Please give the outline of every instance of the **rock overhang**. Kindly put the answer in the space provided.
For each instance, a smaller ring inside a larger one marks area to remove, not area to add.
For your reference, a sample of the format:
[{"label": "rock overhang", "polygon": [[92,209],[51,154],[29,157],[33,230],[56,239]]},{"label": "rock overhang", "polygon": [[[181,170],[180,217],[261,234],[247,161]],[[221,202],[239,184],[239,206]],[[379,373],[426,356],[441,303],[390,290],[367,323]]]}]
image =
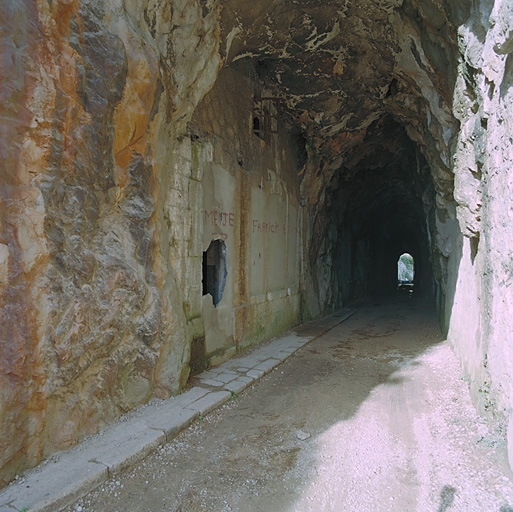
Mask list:
[{"label": "rock overhang", "polygon": [[344,1],[317,2],[312,0],[276,2],[267,0],[255,6],[246,1],[224,3],[220,15],[220,54],[224,65],[251,69],[267,94],[280,98],[281,120],[291,131],[300,133],[304,138],[307,157],[299,174],[301,204],[311,209],[313,221],[310,260],[316,262],[325,243],[337,252],[330,226],[335,225],[339,234],[344,230],[341,219],[351,217],[351,232],[384,251],[378,257],[392,259],[401,246],[422,259],[426,288],[434,277],[442,280],[444,262],[438,263],[440,250],[436,227],[455,217],[453,155],[459,131],[459,120],[453,115],[453,102],[461,58],[459,51],[458,28],[469,16],[467,2],[442,3],[436,0]]},{"label": "rock overhang", "polygon": [[464,15],[459,5],[446,6],[438,2],[392,1],[340,2],[297,1],[277,2],[270,0],[258,3],[229,1],[223,5],[221,16],[221,54],[225,65],[236,65],[239,60],[253,60],[258,77],[283,100],[284,118],[310,140],[310,151],[322,156],[322,166],[327,175],[326,182],[330,182],[332,172],[341,169],[348,155],[361,141],[372,123],[385,116],[391,116],[407,129],[409,137],[417,143],[433,168],[441,168],[437,188],[451,187],[444,172],[450,165],[450,144],[457,131],[457,124],[452,115],[452,98],[457,69],[457,23]]}]

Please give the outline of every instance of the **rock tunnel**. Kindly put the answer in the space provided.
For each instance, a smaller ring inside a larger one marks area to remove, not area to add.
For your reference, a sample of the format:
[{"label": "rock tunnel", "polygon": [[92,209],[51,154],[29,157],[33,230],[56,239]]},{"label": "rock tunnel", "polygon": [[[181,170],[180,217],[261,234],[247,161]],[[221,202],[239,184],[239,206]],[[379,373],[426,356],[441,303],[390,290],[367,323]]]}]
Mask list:
[{"label": "rock tunnel", "polygon": [[429,295],[433,293],[433,276],[428,221],[435,194],[427,163],[401,126],[391,118],[385,117],[370,126],[365,138],[355,151],[362,151],[364,156],[354,166],[351,171],[344,169],[339,181],[331,192],[330,204],[325,215],[328,222],[333,222],[336,228],[336,238],[333,245],[333,259],[337,274],[338,286],[342,293],[342,302],[352,298],[380,294],[393,294],[397,288],[397,262],[401,254],[407,252],[413,255],[416,265],[415,292]]},{"label": "rock tunnel", "polygon": [[[513,434],[512,252],[513,134],[513,12],[507,0],[260,1],[212,0],[79,1],[21,2],[5,0],[0,7],[3,69],[1,147],[4,172],[0,190],[1,383],[0,480],[5,484],[19,472],[72,445],[150,399],[168,397],[184,387],[190,374],[218,363],[301,322],[333,312],[354,298],[393,292],[397,285],[397,259],[407,251],[415,260],[415,292],[429,298],[438,308],[441,325],[461,362],[478,410],[499,420],[510,439]],[[204,284],[216,275],[223,283]]]}]

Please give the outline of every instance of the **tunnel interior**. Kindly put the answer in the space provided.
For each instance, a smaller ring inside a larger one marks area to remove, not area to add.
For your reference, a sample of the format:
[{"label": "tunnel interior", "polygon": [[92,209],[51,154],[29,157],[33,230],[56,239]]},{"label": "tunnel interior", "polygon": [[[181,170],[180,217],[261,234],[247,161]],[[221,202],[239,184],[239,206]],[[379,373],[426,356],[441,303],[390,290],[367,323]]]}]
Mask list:
[{"label": "tunnel interior", "polygon": [[[233,51],[241,55],[229,65],[250,75],[271,96],[280,98],[280,128],[300,135],[305,144],[305,163],[297,170],[302,206],[306,208],[313,224],[307,243],[308,262],[313,278],[305,285],[308,303],[316,303],[311,316],[340,307],[348,300],[371,295],[396,293],[397,287],[397,260],[405,251],[413,256],[415,263],[415,295],[434,296],[439,308],[445,289],[444,275],[446,260],[440,257],[437,235],[438,222],[451,216],[443,210],[453,210],[453,177],[450,173],[449,143],[459,124],[449,112],[455,73],[433,76],[426,74],[427,58],[410,37],[408,47],[399,47],[403,37],[401,24],[377,38],[371,27],[377,28],[383,21],[383,11],[376,5],[374,22],[370,22],[364,35],[357,28],[361,13],[358,6],[353,5],[343,22],[348,33],[354,30],[358,46],[353,47],[336,27],[329,33],[330,22],[324,18],[329,9],[311,16],[326,35],[326,41],[314,48],[303,33],[284,29],[290,39],[270,38],[269,34],[277,34],[280,24],[289,26],[290,20],[286,12],[269,24],[267,32],[248,24],[248,38],[237,37]],[[452,39],[440,42],[448,59],[454,56]],[[430,48],[432,59],[439,58],[439,48]],[[400,13],[407,20],[411,13],[406,9]],[[309,28],[306,14],[300,23]],[[254,116],[251,127],[255,130]]]},{"label": "tunnel interior", "polygon": [[429,218],[432,213],[435,193],[428,166],[417,146],[408,136],[404,128],[389,115],[375,122],[360,145],[356,147],[348,161],[349,165],[339,170],[337,183],[332,192],[327,223],[330,216],[335,219],[337,236],[334,247],[339,289],[343,292],[342,300],[371,295],[392,294],[397,290],[397,262],[402,253],[409,253],[415,261],[415,291],[419,294],[431,294],[433,279],[430,254]]},{"label": "tunnel interior", "polygon": [[[165,397],[184,389],[194,360],[216,365],[243,350],[309,320],[333,313],[352,299],[397,291],[397,258],[407,251],[415,260],[414,293],[434,298],[441,325],[473,381],[476,399],[486,404],[503,397],[502,408],[513,412],[513,387],[502,389],[513,373],[513,356],[506,344],[513,299],[505,293],[512,277],[511,212],[500,198],[512,188],[511,141],[511,25],[489,1],[353,0],[265,0],[92,2],[10,2],[4,18],[27,21],[5,25],[9,67],[5,155],[9,170],[4,183],[0,279],[5,301],[4,314],[14,346],[6,345],[3,355],[16,396],[6,387],[5,404],[12,419],[1,434],[6,440],[19,431],[5,458],[8,478],[42,457],[97,431],[98,426],[155,397]],[[490,400],[480,392],[495,386]]]},{"label": "tunnel interior", "polygon": [[[410,254],[415,262],[414,295],[434,298],[441,272],[434,273],[433,266],[438,248],[433,245],[438,205],[436,197],[442,187],[436,181],[441,168],[439,160],[431,155],[419,126],[425,118],[428,105],[418,98],[418,90],[411,85],[393,78],[380,89],[380,97],[371,101],[364,97],[365,91],[356,91],[354,81],[347,85],[353,95],[350,102],[355,102],[353,117],[341,127],[327,113],[317,114],[322,106],[303,92],[299,97],[297,78],[282,75],[281,67],[285,65],[279,58],[249,58],[234,62],[231,67],[260,85],[261,89],[280,99],[279,123],[276,128],[296,135],[298,173],[297,183],[302,191],[303,205],[314,223],[307,250],[313,277],[311,289],[306,290],[318,304],[318,311],[330,311],[342,306],[349,300],[377,295],[389,295],[397,293],[397,261],[404,252]],[[397,111],[395,102],[414,95],[423,108],[414,114]],[[292,59],[285,63],[298,76],[305,72],[300,61]],[[332,106],[335,95],[329,87],[317,94],[326,94],[325,104]],[[260,137],[261,127],[252,116],[250,128]],[[341,115],[348,105],[342,106],[338,97],[336,103]],[[453,184],[450,179],[442,185],[450,191]],[[360,125],[351,119],[361,115]],[[310,118],[322,120],[313,122]]]}]

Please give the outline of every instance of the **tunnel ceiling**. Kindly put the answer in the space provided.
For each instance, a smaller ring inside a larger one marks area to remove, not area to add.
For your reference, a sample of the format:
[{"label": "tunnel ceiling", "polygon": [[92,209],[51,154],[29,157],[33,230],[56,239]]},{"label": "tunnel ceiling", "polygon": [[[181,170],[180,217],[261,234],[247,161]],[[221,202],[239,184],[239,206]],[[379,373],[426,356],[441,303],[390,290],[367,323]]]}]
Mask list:
[{"label": "tunnel ceiling", "polygon": [[400,225],[402,229],[414,229],[425,210],[433,205],[433,189],[426,161],[418,151],[416,145],[407,135],[405,129],[390,116],[386,116],[372,123],[358,148],[353,149],[344,165],[340,170],[337,186],[337,197],[343,197],[345,203],[362,227],[372,229],[377,225]]},{"label": "tunnel ceiling", "polygon": [[324,203],[326,189],[333,181],[335,174],[354,174],[355,170],[372,168],[377,157],[383,166],[393,166],[389,159],[402,158],[400,148],[384,151],[378,156],[375,135],[373,144],[361,144],[376,121],[388,116],[404,127],[409,138],[414,140],[434,170],[435,186],[445,194],[450,193],[452,183],[449,168],[449,145],[457,126],[451,114],[451,103],[457,67],[457,41],[456,26],[467,14],[454,1],[450,7],[436,0],[361,0],[355,1],[263,0],[259,2],[230,0],[224,3],[221,15],[222,39],[224,46],[221,50],[226,66],[251,59],[260,78],[269,90],[282,98],[283,114],[289,124],[300,129],[308,141],[309,163],[303,178],[304,195],[311,204]]}]

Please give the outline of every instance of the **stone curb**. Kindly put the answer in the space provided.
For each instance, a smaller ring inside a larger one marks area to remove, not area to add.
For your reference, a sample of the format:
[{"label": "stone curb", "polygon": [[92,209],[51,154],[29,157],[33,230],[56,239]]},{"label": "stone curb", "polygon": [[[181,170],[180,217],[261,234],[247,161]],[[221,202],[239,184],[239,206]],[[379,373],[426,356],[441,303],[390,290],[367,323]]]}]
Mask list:
[{"label": "stone curb", "polygon": [[55,455],[0,491],[0,512],[57,512],[93,490],[116,474],[136,464],[159,446],[169,441],[199,417],[207,414],[227,402],[234,394],[239,393],[275,368],[303,346],[320,337],[351,316],[355,311],[345,310],[320,320],[301,325],[296,330],[253,350],[249,354],[231,359],[217,367],[206,371],[196,377],[198,385],[178,396],[142,407],[132,412],[98,434],[84,441],[71,450]]}]

